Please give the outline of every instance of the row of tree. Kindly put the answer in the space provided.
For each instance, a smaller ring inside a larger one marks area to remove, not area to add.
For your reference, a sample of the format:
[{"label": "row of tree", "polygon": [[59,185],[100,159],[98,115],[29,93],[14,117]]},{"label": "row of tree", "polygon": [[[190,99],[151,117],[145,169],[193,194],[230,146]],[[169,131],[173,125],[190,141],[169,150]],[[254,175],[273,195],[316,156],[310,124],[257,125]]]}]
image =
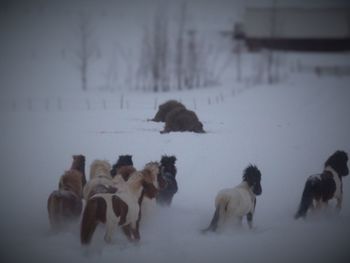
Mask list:
[{"label": "row of tree", "polygon": [[[150,25],[146,25],[143,29],[143,35],[138,53],[139,57],[138,63],[129,67],[129,71],[134,71],[126,73],[133,81],[134,88],[140,90],[158,92],[163,91],[192,89],[214,84],[219,81],[219,71],[215,66],[215,60],[218,56],[217,51],[213,46],[208,45],[205,41],[201,40],[197,31],[189,28],[188,22],[190,17],[188,12],[187,3],[183,2],[178,11],[178,17],[175,23],[170,21],[168,12],[166,6],[158,5]],[[93,28],[91,16],[84,14],[80,14],[77,32],[79,45],[74,54],[75,62],[80,72],[82,88],[85,92],[88,88],[88,77],[89,69],[97,58],[99,52],[93,36]],[[127,60],[124,50],[117,52],[121,55],[123,60]],[[108,76],[112,72],[107,72]],[[122,49],[119,45],[117,48]]]}]

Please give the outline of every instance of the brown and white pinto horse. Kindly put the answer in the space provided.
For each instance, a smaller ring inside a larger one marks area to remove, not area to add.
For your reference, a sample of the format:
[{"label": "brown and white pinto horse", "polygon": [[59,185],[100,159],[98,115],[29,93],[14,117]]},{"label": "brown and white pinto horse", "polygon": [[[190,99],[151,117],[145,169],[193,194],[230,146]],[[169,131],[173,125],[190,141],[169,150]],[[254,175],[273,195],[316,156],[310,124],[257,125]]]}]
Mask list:
[{"label": "brown and white pinto horse", "polygon": [[98,193],[113,193],[117,190],[112,180],[112,176],[110,174],[111,166],[108,161],[100,160],[94,160],[91,165],[90,168],[90,179],[86,184],[83,190],[83,196],[86,201],[92,196]]},{"label": "brown and white pinto horse", "polygon": [[107,243],[111,242],[114,229],[117,225],[121,226],[123,231],[130,241],[138,241],[140,238],[139,225],[141,218],[141,207],[144,197],[154,198],[158,191],[158,179],[159,167],[158,163],[150,163],[141,171],[134,172],[125,183],[125,187],[112,194],[113,193],[96,194],[89,199],[84,210],[81,225],[81,243],[85,245],[90,243],[94,232],[99,222],[106,224],[106,230],[104,239]]},{"label": "brown and white pinto horse", "polygon": [[49,197],[47,202],[47,206],[50,224],[53,230],[59,230],[68,222],[79,218],[82,210],[82,193],[84,182],[86,182],[84,171],[85,161],[85,157],[82,155],[73,156],[73,162],[70,170],[66,171],[60,178],[58,190],[52,192]]}]

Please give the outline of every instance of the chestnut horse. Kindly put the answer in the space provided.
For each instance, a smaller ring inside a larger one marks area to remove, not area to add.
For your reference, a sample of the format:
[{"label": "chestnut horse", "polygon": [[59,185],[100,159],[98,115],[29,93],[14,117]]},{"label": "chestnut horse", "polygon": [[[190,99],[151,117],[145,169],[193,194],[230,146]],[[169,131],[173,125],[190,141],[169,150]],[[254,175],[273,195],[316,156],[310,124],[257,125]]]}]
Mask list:
[{"label": "chestnut horse", "polygon": [[159,165],[156,163],[152,163],[148,165],[141,171],[134,172],[125,183],[126,187],[120,189],[115,193],[96,194],[89,199],[84,210],[81,225],[81,243],[85,245],[90,243],[95,230],[99,222],[106,224],[106,230],[104,239],[107,243],[111,242],[114,229],[117,225],[121,226],[125,235],[127,236],[130,241],[138,241],[140,238],[139,225],[141,218],[141,207],[144,197],[154,198],[158,191],[158,181]]},{"label": "chestnut horse", "polygon": [[51,227],[55,230],[60,230],[68,222],[79,218],[82,210],[82,194],[84,182],[86,182],[84,171],[85,161],[85,157],[82,155],[74,155],[73,158],[73,162],[70,170],[66,171],[60,178],[58,190],[52,192],[49,197],[47,203],[48,214]]}]

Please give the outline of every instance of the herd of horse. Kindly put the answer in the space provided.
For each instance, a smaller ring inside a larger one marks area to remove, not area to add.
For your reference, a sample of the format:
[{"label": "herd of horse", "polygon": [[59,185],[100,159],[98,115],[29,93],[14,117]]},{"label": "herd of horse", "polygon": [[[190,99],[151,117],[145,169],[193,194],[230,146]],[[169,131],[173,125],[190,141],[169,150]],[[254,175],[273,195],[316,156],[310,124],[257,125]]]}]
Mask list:
[{"label": "herd of horse", "polygon": [[105,241],[109,243],[112,238],[113,232],[116,226],[120,226],[128,239],[132,241],[137,241],[141,238],[139,229],[140,225],[141,217],[147,210],[147,206],[154,205],[153,203],[170,206],[173,198],[178,189],[176,179],[176,174],[177,170],[175,164],[176,160],[176,156],[162,156],[160,162],[150,162],[146,164],[142,170],[136,170],[133,165],[132,155],[121,155],[112,167],[107,160],[94,160],[90,166],[90,170],[89,181],[86,180],[85,169],[85,156],[81,155],[74,155],[72,164],[70,169],[65,172],[60,178],[57,190],[53,191],[48,198],[47,205],[49,219],[52,230],[57,231],[65,230],[66,225],[81,218],[80,231],[81,244],[88,244],[91,242],[93,235],[98,223],[102,223],[106,225]]},{"label": "herd of horse", "polygon": [[[63,230],[68,223],[80,219],[80,236],[81,244],[88,245],[91,241],[96,228],[99,223],[103,223],[106,229],[104,238],[107,243],[111,242],[114,231],[117,226],[121,228],[127,239],[133,242],[140,240],[140,223],[150,204],[170,206],[178,188],[176,177],[177,169],[175,165],[176,157],[163,155],[160,162],[148,162],[141,171],[133,167],[132,155],[121,155],[112,167],[106,160],[96,160],[91,163],[90,168],[89,181],[86,180],[85,171],[85,155],[75,155],[70,169],[59,178],[58,190],[53,191],[48,198],[47,207],[51,228],[55,231]],[[250,164],[243,172],[242,181],[239,185],[219,191],[215,199],[215,211],[209,226],[201,231],[205,233],[209,231],[214,232],[229,225],[241,225],[244,217],[246,217],[249,228],[253,228],[253,217],[256,205],[256,197],[262,194],[261,177],[261,171],[254,165]],[[309,176],[305,184],[298,210],[295,215],[295,219],[306,217],[309,211],[320,211],[328,206],[328,202],[334,198],[337,202],[336,207],[339,212],[342,206],[343,192],[342,177],[349,175],[347,152],[341,151],[336,151],[324,162],[324,169],[320,174]]]}]

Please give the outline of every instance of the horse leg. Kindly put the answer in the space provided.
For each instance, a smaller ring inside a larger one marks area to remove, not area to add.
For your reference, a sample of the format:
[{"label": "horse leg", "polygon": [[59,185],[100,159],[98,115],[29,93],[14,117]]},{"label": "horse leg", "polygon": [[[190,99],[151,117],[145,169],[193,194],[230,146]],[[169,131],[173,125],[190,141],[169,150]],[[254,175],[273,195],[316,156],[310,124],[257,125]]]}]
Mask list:
[{"label": "horse leg", "polygon": [[107,220],[106,227],[106,232],[104,238],[104,239],[106,242],[107,243],[111,243],[112,239],[113,231],[114,233],[115,224],[112,222],[108,222]]},{"label": "horse leg", "polygon": [[134,228],[133,227],[132,232],[134,237],[134,241],[139,241],[140,240],[140,236],[139,229],[138,227]]},{"label": "horse leg", "polygon": [[342,197],[338,197],[337,199],[336,197],[337,205],[336,203],[337,212],[341,212],[340,211],[342,207]]},{"label": "horse leg", "polygon": [[139,227],[140,215],[139,218],[136,222],[135,224],[131,224],[131,228],[133,236],[135,241],[139,241],[140,240],[140,236]]},{"label": "horse leg", "polygon": [[124,233],[128,239],[129,241],[133,241],[132,237],[131,228],[130,224],[127,225],[122,227],[122,229]]},{"label": "horse leg", "polygon": [[247,217],[247,220],[249,228],[252,229],[253,225],[253,213],[251,212],[249,212],[246,217]]}]

